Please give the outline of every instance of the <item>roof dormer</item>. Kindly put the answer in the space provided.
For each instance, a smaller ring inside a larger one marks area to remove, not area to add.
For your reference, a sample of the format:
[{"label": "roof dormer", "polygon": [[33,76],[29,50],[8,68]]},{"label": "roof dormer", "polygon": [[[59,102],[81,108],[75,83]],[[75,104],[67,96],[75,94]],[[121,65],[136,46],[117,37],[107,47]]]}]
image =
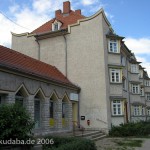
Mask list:
[{"label": "roof dormer", "polygon": [[60,28],[62,24],[60,21],[56,20],[52,23],[52,31],[56,31],[61,29]]}]

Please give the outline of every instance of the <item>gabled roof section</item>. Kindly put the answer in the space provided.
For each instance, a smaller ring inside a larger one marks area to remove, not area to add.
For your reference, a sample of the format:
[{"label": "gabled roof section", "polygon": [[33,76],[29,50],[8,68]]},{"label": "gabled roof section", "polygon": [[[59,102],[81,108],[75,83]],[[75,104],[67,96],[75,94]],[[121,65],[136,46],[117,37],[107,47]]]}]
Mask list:
[{"label": "gabled roof section", "polygon": [[81,10],[76,10],[74,11],[70,9],[70,2],[68,1],[66,2],[64,2],[63,5],[63,12],[60,10],[56,10],[55,13],[55,18],[54,18],[51,20],[47,22],[30,33],[33,34],[35,33],[36,34],[44,33],[52,31],[52,25],[55,20],[59,20],[62,24],[62,27],[61,25],[60,30],[62,29],[66,29],[68,26],[69,25],[77,23],[78,20],[81,19],[85,18],[86,17],[81,14]]},{"label": "gabled roof section", "polygon": [[0,67],[6,68],[9,69],[23,73],[28,74],[33,76],[42,78],[56,83],[66,84],[71,86],[75,88],[78,88],[70,82],[56,67],[52,66],[38,60],[34,59],[30,57],[15,51],[8,48],[4,47],[0,45]]}]

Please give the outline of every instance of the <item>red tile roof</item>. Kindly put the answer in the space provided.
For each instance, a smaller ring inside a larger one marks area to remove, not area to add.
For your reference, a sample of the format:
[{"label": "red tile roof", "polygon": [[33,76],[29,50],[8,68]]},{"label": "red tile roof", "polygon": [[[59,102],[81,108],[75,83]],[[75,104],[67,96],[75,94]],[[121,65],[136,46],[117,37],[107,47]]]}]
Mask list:
[{"label": "red tile roof", "polygon": [[56,17],[49,21],[44,24],[38,28],[31,32],[32,33],[39,33],[48,32],[52,31],[52,23],[53,23],[55,19],[61,22],[62,23],[62,27],[61,25],[60,29],[66,29],[68,26],[69,25],[76,23],[77,23],[77,20],[85,18],[85,16],[79,14],[71,10],[70,11],[70,12],[68,16],[64,16],[62,12],[61,14],[56,16]]},{"label": "red tile roof", "polygon": [[30,57],[20,53],[8,48],[4,47],[0,45],[0,66],[7,67],[7,68],[15,70],[26,73],[30,75],[38,76],[38,77],[50,80],[51,81],[58,82],[64,84],[70,85],[76,87],[55,67],[47,64],[38,60],[34,59]]}]

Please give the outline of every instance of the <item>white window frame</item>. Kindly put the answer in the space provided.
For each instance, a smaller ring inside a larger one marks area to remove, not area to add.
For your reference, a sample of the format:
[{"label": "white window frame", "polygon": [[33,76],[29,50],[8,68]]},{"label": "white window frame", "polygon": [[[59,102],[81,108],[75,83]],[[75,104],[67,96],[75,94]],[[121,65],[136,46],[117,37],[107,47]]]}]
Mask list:
[{"label": "white window frame", "polygon": [[150,108],[147,108],[147,115],[150,116]]},{"label": "white window frame", "polygon": [[146,93],[146,100],[149,101],[150,101],[150,93]]},{"label": "white window frame", "polygon": [[110,71],[110,79],[111,83],[121,83],[121,69],[115,69],[111,68]]},{"label": "white window frame", "polygon": [[140,91],[141,96],[144,96],[144,88],[142,87],[141,86]]},{"label": "white window frame", "polygon": [[139,90],[139,84],[132,84],[132,93],[135,94],[139,94],[140,93]]},{"label": "white window frame", "polygon": [[145,115],[145,107],[144,107],[140,105],[131,106],[133,107],[133,116],[141,116]]},{"label": "white window frame", "polygon": [[[58,31],[60,28],[62,24],[62,23],[56,20],[55,20],[53,24],[52,22],[52,31]],[[57,29],[56,27],[57,25]]]},{"label": "white window frame", "polygon": [[136,64],[131,64],[131,73],[139,73],[138,65]]},{"label": "white window frame", "polygon": [[122,108],[122,101],[120,100],[113,100],[112,103],[112,115],[117,116],[123,115]]},{"label": "white window frame", "polygon": [[119,47],[118,49],[119,45],[118,47],[119,43],[118,40],[111,40],[110,38],[109,43],[109,52],[115,53],[119,53]]},{"label": "white window frame", "polygon": [[145,80],[145,86],[150,86],[150,80]]}]

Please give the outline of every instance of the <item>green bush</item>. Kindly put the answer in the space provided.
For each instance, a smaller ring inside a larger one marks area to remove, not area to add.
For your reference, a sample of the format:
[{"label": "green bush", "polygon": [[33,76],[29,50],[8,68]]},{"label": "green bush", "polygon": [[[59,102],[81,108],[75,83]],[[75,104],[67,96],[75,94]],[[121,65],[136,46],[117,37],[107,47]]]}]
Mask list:
[{"label": "green bush", "polygon": [[118,126],[113,126],[109,132],[109,135],[112,136],[118,136],[122,137],[131,136],[145,136],[150,135],[150,121],[143,121],[134,123],[133,122],[125,124],[121,124]]},{"label": "green bush", "polygon": [[22,140],[26,141],[27,140],[30,138],[31,138],[31,132],[34,127],[34,123],[31,119],[30,114],[26,111],[27,110],[19,105],[15,104],[4,104],[0,106],[0,140],[11,140],[9,139],[16,140],[14,139]]},{"label": "green bush", "polygon": [[94,142],[90,140],[81,138],[67,137],[47,137],[44,139],[53,139],[54,143],[55,144],[51,144],[47,145],[48,144],[43,145],[43,150],[96,150],[96,147]]}]

